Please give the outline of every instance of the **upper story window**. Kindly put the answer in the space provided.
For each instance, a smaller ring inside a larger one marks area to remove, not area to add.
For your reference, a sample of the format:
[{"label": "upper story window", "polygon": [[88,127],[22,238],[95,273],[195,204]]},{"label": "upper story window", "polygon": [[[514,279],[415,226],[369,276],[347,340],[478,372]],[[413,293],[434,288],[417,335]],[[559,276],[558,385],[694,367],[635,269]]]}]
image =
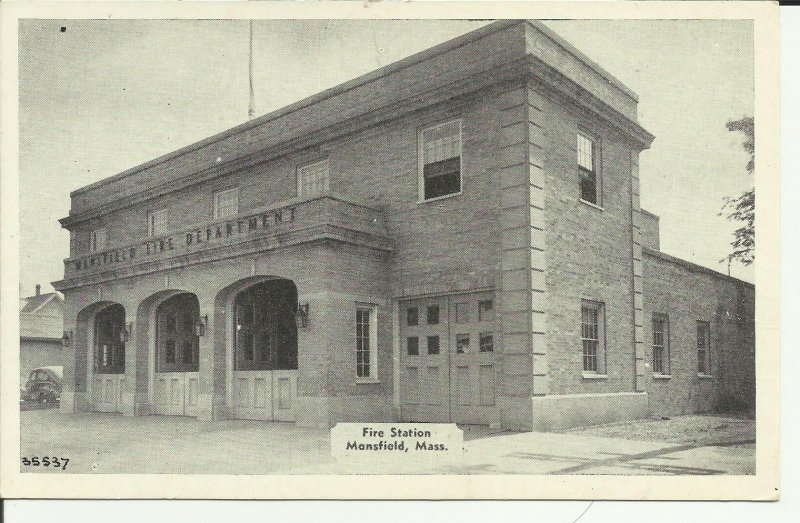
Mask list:
[{"label": "upper story window", "polygon": [[297,195],[303,197],[308,197],[327,193],[329,190],[329,164],[327,159],[300,167],[297,172]]},{"label": "upper story window", "polygon": [[420,169],[419,176],[419,201],[426,201],[461,193],[462,187],[461,171],[462,139],[461,121],[456,120],[421,130],[419,144]]},{"label": "upper story window", "polygon": [[598,170],[598,151],[597,142],[586,134],[578,132],[577,137],[577,161],[580,180],[580,198],[585,201],[597,205],[601,205],[601,182]]},{"label": "upper story window", "polygon": [[102,250],[106,245],[106,231],[104,228],[101,228],[90,231],[90,252],[96,252]]},{"label": "upper story window", "polygon": [[709,322],[701,321],[697,321],[697,347],[698,369],[698,374],[710,374],[710,326]]},{"label": "upper story window", "polygon": [[216,192],[214,195],[214,220],[237,215],[239,211],[238,208],[238,188],[232,188],[227,190]]},{"label": "upper story window", "polygon": [[167,209],[162,209],[149,213],[148,218],[148,236],[159,236],[167,233]]}]

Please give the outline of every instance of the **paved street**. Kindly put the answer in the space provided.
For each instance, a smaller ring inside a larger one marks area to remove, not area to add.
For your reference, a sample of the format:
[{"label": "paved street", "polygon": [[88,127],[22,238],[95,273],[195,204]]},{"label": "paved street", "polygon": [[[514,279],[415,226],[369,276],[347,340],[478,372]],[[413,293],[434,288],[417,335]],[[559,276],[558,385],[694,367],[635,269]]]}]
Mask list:
[{"label": "paved street", "polygon": [[[676,474],[754,474],[755,444],[741,441],[724,441],[719,444],[646,441],[594,436],[579,433],[510,433],[477,427],[465,427],[465,449],[463,461],[446,464],[426,464],[410,469],[385,461],[371,464],[337,463],[329,454],[329,434],[327,430],[298,427],[293,424],[236,420],[205,422],[193,418],[154,416],[132,418],[114,414],[90,413],[66,414],[54,409],[22,411],[21,456],[55,456],[69,459],[68,473],[148,473],[287,474],[383,473],[524,474]],[[24,471],[49,472],[53,469],[41,467],[25,467]]]}]

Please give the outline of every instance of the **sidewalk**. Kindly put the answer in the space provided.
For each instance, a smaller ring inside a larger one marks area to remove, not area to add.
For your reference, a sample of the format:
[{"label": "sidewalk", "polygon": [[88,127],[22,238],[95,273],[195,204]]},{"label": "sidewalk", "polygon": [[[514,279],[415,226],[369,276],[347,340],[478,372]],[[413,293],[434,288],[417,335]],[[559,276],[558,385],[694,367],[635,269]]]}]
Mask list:
[{"label": "sidewalk", "polygon": [[[157,416],[135,417],[97,413],[66,414],[56,410],[22,411],[22,456],[66,456],[70,461],[68,472],[84,473],[343,474],[378,474],[401,473],[434,474],[609,474],[642,475],[753,474],[755,469],[755,445],[729,442],[724,446],[710,446],[700,443],[682,444],[590,436],[570,433],[499,433],[484,429],[465,428],[465,457],[459,462],[417,465],[412,469],[382,459],[363,465],[336,462],[329,454],[329,434],[327,430],[298,427],[293,424],[235,420],[205,422],[190,418]],[[49,472],[48,468],[27,468],[25,472]]]}]

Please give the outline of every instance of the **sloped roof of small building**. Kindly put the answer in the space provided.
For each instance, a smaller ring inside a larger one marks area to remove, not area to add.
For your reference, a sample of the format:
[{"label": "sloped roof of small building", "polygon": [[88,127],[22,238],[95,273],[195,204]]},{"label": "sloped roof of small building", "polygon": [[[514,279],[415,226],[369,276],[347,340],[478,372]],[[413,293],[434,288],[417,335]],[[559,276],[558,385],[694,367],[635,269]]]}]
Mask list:
[{"label": "sloped roof of small building", "polygon": [[19,312],[23,313],[35,313],[53,300],[56,300],[60,303],[64,303],[62,299],[57,293],[53,292],[54,293],[48,293],[36,295],[24,298],[24,305]]}]

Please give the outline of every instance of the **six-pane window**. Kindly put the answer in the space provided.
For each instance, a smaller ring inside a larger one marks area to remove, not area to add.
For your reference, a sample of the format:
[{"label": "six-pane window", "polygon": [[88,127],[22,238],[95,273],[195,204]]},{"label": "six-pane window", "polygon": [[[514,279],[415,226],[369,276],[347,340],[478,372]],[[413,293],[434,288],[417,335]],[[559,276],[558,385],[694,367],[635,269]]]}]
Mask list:
[{"label": "six-pane window", "polygon": [[329,164],[327,159],[300,167],[297,174],[297,195],[306,197],[313,196],[327,193],[329,189]]},{"label": "six-pane window", "polygon": [[420,200],[423,201],[442,197],[461,192],[461,158],[462,150],[461,121],[452,121],[426,129],[421,132],[420,143],[421,170],[420,177]]},{"label": "six-pane window", "polygon": [[237,215],[238,213],[238,188],[234,188],[222,191],[221,191],[214,194],[214,219],[219,219]]},{"label": "six-pane window", "polygon": [[652,359],[653,373],[663,375],[669,375],[669,327],[668,318],[664,315],[658,314],[654,314],[652,321],[652,331],[653,337],[652,352]]},{"label": "six-pane window", "polygon": [[583,361],[583,370],[587,372],[598,372],[599,368],[599,361],[602,349],[602,339],[601,335],[602,321],[602,304],[598,303],[584,302],[581,309],[581,330]]},{"label": "six-pane window", "polygon": [[167,231],[167,209],[161,209],[161,210],[150,212],[148,218],[148,236],[159,236],[165,234]]},{"label": "six-pane window", "polygon": [[710,329],[710,323],[703,321],[697,321],[697,346],[698,368],[698,373],[703,374],[709,373]]},{"label": "six-pane window", "polygon": [[369,378],[373,377],[372,369],[374,357],[373,353],[375,340],[374,339],[375,335],[373,325],[374,312],[372,308],[358,308],[356,312],[356,363],[357,377],[362,378]]},{"label": "six-pane window", "polygon": [[580,178],[580,189],[581,199],[594,204],[600,204],[597,166],[597,149],[595,141],[583,133],[577,133],[577,161]]},{"label": "six-pane window", "polygon": [[480,335],[480,352],[493,352],[493,333],[489,332],[481,332]]}]

